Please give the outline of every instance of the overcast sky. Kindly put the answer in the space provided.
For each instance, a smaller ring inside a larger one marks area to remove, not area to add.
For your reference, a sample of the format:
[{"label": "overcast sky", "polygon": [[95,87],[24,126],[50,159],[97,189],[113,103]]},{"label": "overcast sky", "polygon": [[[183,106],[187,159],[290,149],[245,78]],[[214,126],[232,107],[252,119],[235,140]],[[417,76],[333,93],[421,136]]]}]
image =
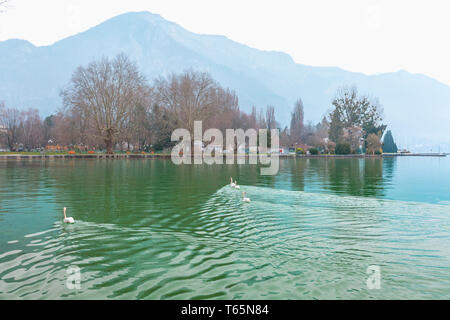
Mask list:
[{"label": "overcast sky", "polygon": [[409,1],[397,0],[384,1],[380,0],[317,0],[311,1],[289,0],[188,0],[10,0],[8,9],[0,15],[0,41],[12,38],[26,39],[36,45],[47,45],[73,34],[83,31],[121,13],[132,11],[148,11],[159,14],[166,19],[177,23],[192,32],[224,35],[231,39],[259,49],[283,51],[291,55],[296,62],[316,66],[336,66],[349,70],[369,74],[395,71],[403,69],[413,73],[423,73],[450,85],[450,40],[450,0]]}]

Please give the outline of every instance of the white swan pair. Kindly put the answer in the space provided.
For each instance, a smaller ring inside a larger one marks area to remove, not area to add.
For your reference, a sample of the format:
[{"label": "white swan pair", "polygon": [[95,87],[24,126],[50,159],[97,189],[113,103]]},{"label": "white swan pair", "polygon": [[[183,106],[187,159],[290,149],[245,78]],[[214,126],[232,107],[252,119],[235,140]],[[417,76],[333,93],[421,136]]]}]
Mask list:
[{"label": "white swan pair", "polygon": [[237,181],[235,179],[234,183],[232,177],[230,177],[230,186],[237,189],[240,189],[240,186],[237,185]]},{"label": "white swan pair", "polygon": [[[230,185],[231,187],[236,189],[240,189],[240,186],[237,185],[237,181],[235,179],[234,183],[232,177],[230,177]],[[249,199],[251,198],[245,197],[245,194],[247,193],[243,192],[243,202],[248,202],[252,201]]]}]

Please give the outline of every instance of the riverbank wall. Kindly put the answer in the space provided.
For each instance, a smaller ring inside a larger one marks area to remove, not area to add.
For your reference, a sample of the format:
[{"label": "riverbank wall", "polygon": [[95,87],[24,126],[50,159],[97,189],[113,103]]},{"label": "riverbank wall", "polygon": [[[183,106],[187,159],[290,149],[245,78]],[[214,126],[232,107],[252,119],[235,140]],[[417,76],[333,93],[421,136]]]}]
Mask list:
[{"label": "riverbank wall", "polygon": [[[46,154],[38,155],[16,154],[0,154],[0,160],[44,160],[67,159],[144,159],[148,158],[153,159],[171,159],[171,154],[76,154],[44,155]],[[415,154],[412,153],[408,154],[394,154],[372,155],[361,154],[339,155],[330,155],[326,154],[316,155],[295,155],[283,154],[277,155],[281,158],[372,158],[413,156],[440,157],[445,157],[445,154],[438,154],[426,153],[422,154],[418,153]],[[239,157],[247,157],[250,155],[236,155]]]}]

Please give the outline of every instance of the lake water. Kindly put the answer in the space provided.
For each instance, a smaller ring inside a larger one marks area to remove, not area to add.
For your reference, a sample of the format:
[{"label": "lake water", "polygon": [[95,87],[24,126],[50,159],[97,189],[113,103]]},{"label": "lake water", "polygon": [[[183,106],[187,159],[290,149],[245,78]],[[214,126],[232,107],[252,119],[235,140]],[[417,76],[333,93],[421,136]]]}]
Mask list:
[{"label": "lake water", "polygon": [[[275,176],[260,176],[256,165],[193,165],[175,166],[168,160],[145,159],[133,160],[92,160],[0,161],[0,299],[6,299],[278,299],[450,299],[450,158],[416,157],[377,159],[280,159],[280,172]],[[367,271],[369,265],[380,266],[381,289],[367,289]],[[251,203],[242,203],[240,192],[227,186],[231,175],[251,199]],[[67,286],[72,280],[68,267],[79,267],[81,280],[79,289]],[[62,224],[62,209],[64,205],[77,222],[72,225]]]}]

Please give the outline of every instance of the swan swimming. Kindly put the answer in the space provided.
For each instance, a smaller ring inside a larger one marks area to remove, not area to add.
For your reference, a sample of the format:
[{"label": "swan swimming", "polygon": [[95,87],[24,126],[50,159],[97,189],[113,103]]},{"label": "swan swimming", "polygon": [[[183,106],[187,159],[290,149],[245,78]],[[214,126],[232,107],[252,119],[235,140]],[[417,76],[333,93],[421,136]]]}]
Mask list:
[{"label": "swan swimming", "polygon": [[64,223],[73,223],[75,222],[74,218],[70,217],[66,217],[66,208],[65,206],[63,210],[64,214]]},{"label": "swan swimming", "polygon": [[231,187],[235,187],[236,185],[237,184],[233,183],[232,177],[230,177],[230,185]]},{"label": "swan swimming", "polygon": [[243,197],[243,202],[247,202],[247,203],[251,202],[250,198],[246,197],[245,198],[246,192],[244,192],[242,193]]},{"label": "swan swimming", "polygon": [[235,183],[235,187],[236,189],[240,189],[240,185],[239,187],[236,180]]}]

